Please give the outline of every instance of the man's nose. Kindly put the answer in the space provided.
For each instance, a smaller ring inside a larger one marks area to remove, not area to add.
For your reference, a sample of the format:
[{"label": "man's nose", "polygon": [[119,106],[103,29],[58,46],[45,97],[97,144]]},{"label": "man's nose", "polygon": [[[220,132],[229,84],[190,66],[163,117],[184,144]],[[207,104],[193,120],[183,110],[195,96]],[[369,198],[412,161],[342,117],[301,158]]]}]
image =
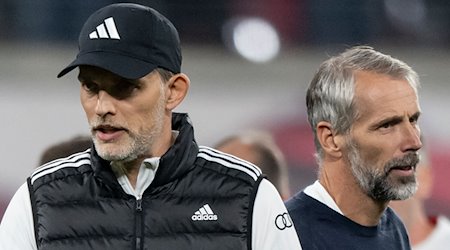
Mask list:
[{"label": "man's nose", "polygon": [[408,124],[404,129],[404,147],[403,151],[418,151],[421,147],[422,149],[422,144],[420,136],[420,130],[417,124]]},{"label": "man's nose", "polygon": [[97,115],[102,117],[108,114],[110,114],[114,115],[115,113],[114,98],[105,91],[103,90],[102,90],[98,92],[98,97],[97,101],[96,110],[95,110]]}]

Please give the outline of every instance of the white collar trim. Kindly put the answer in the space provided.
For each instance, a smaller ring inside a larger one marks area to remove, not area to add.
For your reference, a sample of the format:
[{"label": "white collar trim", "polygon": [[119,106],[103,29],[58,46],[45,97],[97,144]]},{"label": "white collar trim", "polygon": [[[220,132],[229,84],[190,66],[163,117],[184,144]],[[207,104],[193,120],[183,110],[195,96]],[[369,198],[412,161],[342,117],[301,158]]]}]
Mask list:
[{"label": "white collar trim", "polygon": [[327,191],[317,179],[313,184],[309,186],[304,189],[304,193],[322,203],[326,205],[335,211],[343,215],[342,211],[339,208],[333,199]]}]

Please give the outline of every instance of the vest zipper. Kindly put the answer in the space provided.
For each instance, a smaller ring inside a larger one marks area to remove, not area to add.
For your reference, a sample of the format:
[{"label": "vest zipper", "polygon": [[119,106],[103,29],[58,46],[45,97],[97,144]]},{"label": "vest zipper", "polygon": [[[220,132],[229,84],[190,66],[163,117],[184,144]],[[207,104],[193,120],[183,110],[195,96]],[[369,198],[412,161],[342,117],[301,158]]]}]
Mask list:
[{"label": "vest zipper", "polygon": [[142,199],[137,199],[136,202],[136,249],[142,249],[142,208]]}]

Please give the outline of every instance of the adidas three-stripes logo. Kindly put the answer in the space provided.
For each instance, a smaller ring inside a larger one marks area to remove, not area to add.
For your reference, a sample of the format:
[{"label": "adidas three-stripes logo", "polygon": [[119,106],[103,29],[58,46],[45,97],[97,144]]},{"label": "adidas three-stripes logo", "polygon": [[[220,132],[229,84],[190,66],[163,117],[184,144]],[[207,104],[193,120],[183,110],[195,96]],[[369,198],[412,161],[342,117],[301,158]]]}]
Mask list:
[{"label": "adidas three-stripes logo", "polygon": [[218,218],[218,216],[214,214],[214,213],[208,204],[204,204],[199,210],[194,213],[191,218],[194,221],[216,221]]},{"label": "adidas three-stripes logo", "polygon": [[113,17],[108,17],[110,18],[105,19],[103,23],[97,26],[95,31],[94,31],[89,34],[89,38],[92,39],[97,39],[101,38],[108,39],[115,39],[120,40],[120,36],[117,30]]}]

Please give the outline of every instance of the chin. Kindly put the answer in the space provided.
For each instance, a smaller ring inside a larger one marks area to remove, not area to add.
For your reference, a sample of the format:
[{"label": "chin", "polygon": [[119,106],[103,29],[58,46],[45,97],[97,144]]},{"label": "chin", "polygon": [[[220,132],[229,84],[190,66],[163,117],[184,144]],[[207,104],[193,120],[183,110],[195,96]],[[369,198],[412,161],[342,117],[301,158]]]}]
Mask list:
[{"label": "chin", "polygon": [[404,183],[401,184],[396,187],[391,189],[390,194],[388,198],[390,200],[405,200],[412,197],[415,193],[417,190],[417,184],[414,180],[414,182]]},{"label": "chin", "polygon": [[96,142],[95,147],[98,155],[103,159],[109,161],[122,161],[129,157],[129,154],[124,152],[123,151],[118,149],[113,145],[104,144],[99,146]]}]

